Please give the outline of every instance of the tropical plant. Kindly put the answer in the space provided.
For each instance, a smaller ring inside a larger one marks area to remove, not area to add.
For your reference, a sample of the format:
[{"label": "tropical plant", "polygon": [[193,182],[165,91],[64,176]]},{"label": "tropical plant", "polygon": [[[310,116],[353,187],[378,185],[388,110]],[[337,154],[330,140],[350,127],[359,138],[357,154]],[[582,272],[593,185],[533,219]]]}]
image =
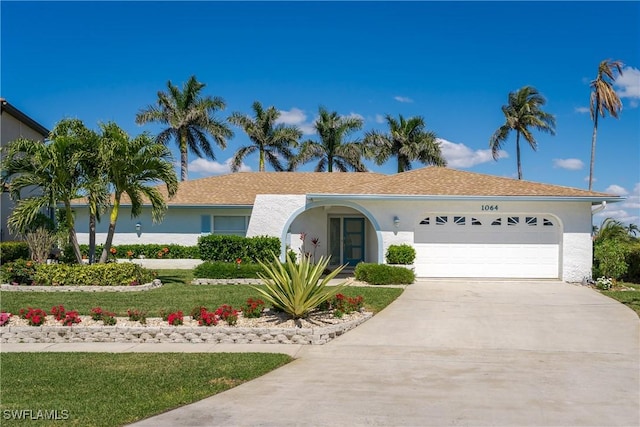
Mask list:
[{"label": "tropical plant", "polygon": [[170,81],[167,82],[168,92],[158,91],[157,105],[151,105],[136,114],[136,123],[140,124],[155,122],[168,126],[157,135],[157,141],[166,145],[172,138],[176,141],[179,147],[181,158],[181,181],[186,181],[188,177],[188,150],[199,157],[205,156],[215,161],[215,156],[208,138],[207,134],[211,135],[218,146],[222,149],[226,148],[226,140],[234,134],[225,122],[216,118],[214,113],[225,108],[225,101],[219,97],[201,96],[200,92],[207,85],[197,81],[195,76],[191,76],[183,86],[182,91]]},{"label": "tropical plant", "polygon": [[609,217],[604,219],[599,227],[595,227],[594,240],[595,242],[599,242],[609,240],[629,241],[632,236],[630,231],[635,227],[632,223],[629,227],[625,227],[621,221]]},{"label": "tropical plant", "polygon": [[363,120],[357,117],[351,117],[339,116],[337,112],[330,112],[323,107],[319,108],[319,116],[314,125],[320,139],[320,143],[309,139],[303,143],[297,157],[292,163],[291,169],[309,161],[318,160],[315,171],[320,172],[327,171],[332,173],[334,165],[340,171],[345,172],[349,170],[360,172],[367,171],[361,160],[363,153],[363,145],[359,140],[345,141],[348,136],[354,132],[361,129],[363,125]]},{"label": "tropical plant", "polygon": [[446,160],[443,158],[440,145],[434,132],[425,130],[425,123],[423,117],[417,116],[406,119],[401,115],[396,119],[388,114],[385,119],[389,128],[389,133],[385,134],[375,131],[366,132],[364,140],[367,156],[374,159],[377,164],[381,165],[394,155],[397,159],[397,173],[411,170],[413,161],[440,166],[446,166]]},{"label": "tropical plant", "polygon": [[547,102],[543,97],[534,87],[526,86],[518,90],[510,93],[508,97],[508,104],[502,106],[502,110],[505,117],[505,123],[498,128],[489,140],[489,145],[491,149],[494,160],[498,159],[500,150],[512,130],[516,132],[516,148],[518,175],[518,179],[522,179],[522,174],[520,144],[521,134],[535,152],[537,148],[537,143],[529,128],[532,127],[540,131],[549,133],[555,136],[555,120],[554,116],[545,112],[540,108]]},{"label": "tropical plant", "polygon": [[116,123],[111,122],[101,125],[102,135],[101,149],[103,158],[110,158],[106,172],[108,180],[113,187],[113,197],[108,232],[100,260],[102,263],[106,262],[111,248],[123,195],[127,195],[131,204],[131,214],[133,218],[141,215],[143,202],[148,201],[151,205],[152,220],[157,223],[162,219],[166,210],[166,203],[163,196],[158,187],[149,185],[163,183],[166,187],[168,197],[173,197],[177,191],[178,185],[177,178],[171,160],[171,154],[168,148],[162,144],[155,142],[148,134],[144,133],[132,139]]},{"label": "tropical plant", "polygon": [[265,286],[252,288],[261,294],[265,302],[269,303],[275,308],[283,311],[296,319],[302,318],[322,303],[330,299],[346,286],[346,282],[333,286],[328,286],[330,280],[334,278],[345,266],[341,266],[321,278],[329,262],[329,258],[320,257],[317,263],[313,264],[308,258],[304,257],[296,264],[288,257],[283,265],[275,255],[270,263],[259,262],[265,273],[258,273]]},{"label": "tropical plant", "polygon": [[[25,233],[44,209],[56,209],[59,203],[63,205],[65,222],[64,227],[68,232],[68,239],[73,249],[77,262],[81,262],[82,256],[80,252],[75,230],[75,219],[71,209],[71,201],[80,195],[82,183],[82,171],[80,166],[83,154],[81,147],[89,131],[79,119],[65,119],[57,123],[49,135],[49,140],[44,142],[21,138],[8,144],[2,163],[2,182],[9,185],[11,197],[18,202],[8,221],[8,227],[14,232]],[[21,198],[21,191],[39,188],[39,192],[32,192],[29,197]]]},{"label": "tropical plant", "polygon": [[291,148],[297,147],[299,140],[302,136],[302,132],[296,127],[276,123],[280,113],[274,106],[264,109],[260,102],[256,101],[252,106],[256,118],[237,112],[233,113],[227,120],[243,129],[253,144],[241,147],[236,152],[231,161],[231,171],[237,172],[246,156],[256,152],[259,154],[259,171],[265,171],[265,163],[267,162],[277,171],[285,170],[281,160],[289,161],[294,157]]},{"label": "tropical plant", "polygon": [[622,104],[612,85],[612,81],[615,80],[615,72],[622,76],[622,63],[619,61],[614,61],[608,59],[600,62],[596,78],[591,82],[590,86],[592,90],[590,98],[590,114],[594,124],[592,136],[589,184],[589,190],[592,190],[593,176],[595,160],[595,152],[598,123],[598,116],[604,117],[607,112],[614,118],[618,118],[618,113],[622,108]]}]

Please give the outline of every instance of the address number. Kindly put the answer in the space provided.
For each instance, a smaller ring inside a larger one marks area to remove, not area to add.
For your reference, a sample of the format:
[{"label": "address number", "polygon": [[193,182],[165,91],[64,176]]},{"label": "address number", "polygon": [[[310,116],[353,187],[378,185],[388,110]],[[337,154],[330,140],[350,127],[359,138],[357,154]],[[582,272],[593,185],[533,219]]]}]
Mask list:
[{"label": "address number", "polygon": [[498,205],[482,205],[482,211],[498,211]]}]

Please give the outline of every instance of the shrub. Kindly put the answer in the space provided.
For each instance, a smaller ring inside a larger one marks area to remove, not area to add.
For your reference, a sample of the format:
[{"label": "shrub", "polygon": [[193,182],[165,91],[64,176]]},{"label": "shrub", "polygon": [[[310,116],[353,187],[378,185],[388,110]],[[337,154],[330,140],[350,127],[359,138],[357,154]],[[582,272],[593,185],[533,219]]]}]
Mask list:
[{"label": "shrub", "polygon": [[19,285],[32,285],[35,279],[37,264],[30,260],[18,259],[18,260],[4,264],[0,268],[0,281],[3,283],[7,283]]},{"label": "shrub", "polygon": [[233,309],[230,305],[225,304],[217,308],[215,313],[219,318],[225,321],[229,325],[236,325],[238,318],[238,310]]},{"label": "shrub", "polygon": [[19,259],[29,259],[29,248],[27,242],[17,241],[10,241],[6,242],[0,242],[0,265],[9,262],[15,261]]},{"label": "shrub", "polygon": [[386,255],[386,262],[389,264],[400,264],[409,265],[414,263],[416,255],[415,249],[411,246],[407,244],[402,244],[400,245],[390,245],[387,250]]},{"label": "shrub", "polygon": [[276,256],[272,254],[273,260],[267,264],[260,262],[266,273],[259,273],[260,278],[266,283],[264,287],[252,287],[258,292],[275,308],[289,314],[295,319],[303,317],[322,303],[333,297],[344,287],[345,283],[335,286],[327,287],[329,281],[335,277],[345,266],[340,267],[331,272],[321,279],[321,277],[329,262],[328,258],[321,257],[315,265],[305,256],[296,264],[287,256],[286,264],[282,264]]},{"label": "shrub", "polygon": [[625,274],[628,268],[626,261],[626,256],[631,250],[630,244],[614,239],[608,239],[603,241],[599,242],[594,245],[594,277],[604,276],[618,279]]},{"label": "shrub", "polygon": [[57,321],[61,321],[65,317],[66,311],[63,305],[58,305],[60,306],[53,306],[51,310],[50,309],[50,314],[54,316],[54,317]]},{"label": "shrub", "polygon": [[625,257],[625,261],[628,267],[627,271],[622,277],[625,282],[634,283],[640,283],[640,241],[637,241],[629,245],[629,251]]},{"label": "shrub", "polygon": [[29,307],[27,311],[23,309],[20,310],[21,317],[25,318],[30,326],[41,326],[46,320],[47,315],[45,311],[41,309],[37,308],[31,308]]},{"label": "shrub", "polygon": [[270,259],[273,254],[280,253],[280,239],[276,237],[263,236],[255,237],[246,237],[230,235],[207,235],[199,238],[198,242],[201,258],[206,261],[214,261],[231,263],[235,262],[237,258],[253,262]]},{"label": "shrub", "polygon": [[259,318],[261,315],[265,304],[263,300],[250,298],[245,302],[247,303],[242,307],[242,313],[245,318]]},{"label": "shrub", "polygon": [[4,326],[8,324],[12,315],[11,313],[1,312],[0,315],[0,326]]},{"label": "shrub", "polygon": [[129,320],[133,321],[137,321],[141,323],[142,324],[146,324],[146,312],[141,310],[135,309],[129,309],[128,308],[127,313]]},{"label": "shrub", "polygon": [[174,326],[178,326],[183,324],[183,314],[184,313],[181,311],[170,313],[167,317],[168,324]]},{"label": "shrub", "polygon": [[107,326],[111,326],[116,325],[117,321],[116,316],[115,318],[115,314],[116,313],[104,311],[102,317],[103,325]]},{"label": "shrub", "polygon": [[205,309],[204,309],[200,312],[198,323],[199,321],[199,325],[204,326],[213,326],[217,325],[219,320],[219,316],[214,312],[209,312]]},{"label": "shrub", "polygon": [[66,312],[64,317],[61,321],[64,326],[71,326],[75,324],[81,323],[81,319],[78,312],[76,311],[69,311],[67,312]]},{"label": "shrub", "polygon": [[105,264],[81,265],[52,264],[48,265],[41,264],[37,266],[34,282],[39,285],[48,286],[129,286],[152,282],[153,278],[153,272],[133,263],[109,263]]},{"label": "shrub", "polygon": [[[186,246],[170,244],[123,244],[119,245],[115,245],[116,253],[111,255],[120,258],[138,258],[142,255],[143,258],[158,258],[158,253],[162,252],[161,258],[166,259],[200,259],[200,251],[198,246]],[[65,263],[72,264],[76,263],[72,247],[67,245],[64,250],[61,260]],[[89,249],[88,245],[82,244],[80,248],[82,254],[88,255]],[[98,259],[102,253],[103,245],[96,245],[96,255]]]},{"label": "shrub", "polygon": [[190,315],[194,320],[200,320],[203,312],[207,312],[207,307],[203,306],[196,306],[191,310]]},{"label": "shrub", "polygon": [[247,263],[210,262],[208,261],[196,266],[194,270],[194,277],[199,278],[224,279],[243,278],[259,278],[258,273],[263,270],[259,264],[251,263]]},{"label": "shrub", "polygon": [[355,279],[359,281],[363,281],[373,285],[404,284],[412,284],[415,280],[415,275],[413,271],[403,267],[380,264],[359,263],[354,270]]},{"label": "shrub", "polygon": [[102,320],[105,312],[103,311],[101,307],[94,307],[96,308],[92,308],[90,312],[90,315],[93,320],[98,321]]}]

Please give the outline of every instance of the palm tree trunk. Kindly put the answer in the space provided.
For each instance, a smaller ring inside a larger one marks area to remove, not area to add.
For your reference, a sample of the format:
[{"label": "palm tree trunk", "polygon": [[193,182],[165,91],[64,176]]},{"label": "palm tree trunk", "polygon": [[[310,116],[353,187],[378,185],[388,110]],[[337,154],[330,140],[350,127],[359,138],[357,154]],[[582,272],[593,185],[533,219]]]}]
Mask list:
[{"label": "palm tree trunk", "polygon": [[260,172],[264,172],[265,170],[265,157],[264,150],[261,149],[259,152],[259,170]]},{"label": "palm tree trunk", "polygon": [[333,168],[333,157],[332,155],[328,155],[328,161],[327,172],[332,172]]},{"label": "palm tree trunk", "polygon": [[590,165],[589,184],[588,188],[590,192],[592,190],[593,176],[595,160],[595,155],[596,141],[598,121],[598,109],[596,105],[596,110],[594,116],[594,126],[592,136]]},{"label": "palm tree trunk", "polygon": [[188,181],[188,162],[187,143],[185,135],[180,135],[180,142],[181,164],[181,181]]},{"label": "palm tree trunk", "polygon": [[96,216],[94,212],[91,212],[89,216],[89,264],[95,263],[96,245]]},{"label": "palm tree trunk", "polygon": [[110,251],[114,236],[115,232],[116,224],[119,212],[120,199],[120,195],[116,193],[113,206],[110,216],[110,221],[107,236],[99,262],[102,263],[106,263]]},{"label": "palm tree trunk", "polygon": [[522,178],[521,157],[520,146],[519,142],[520,136],[520,132],[516,132],[516,145],[517,159],[518,179],[521,180]]},{"label": "palm tree trunk", "polygon": [[82,256],[77,239],[75,228],[74,219],[70,204],[67,200],[65,203],[66,219],[69,235],[69,242],[72,246],[77,263],[82,263]]}]

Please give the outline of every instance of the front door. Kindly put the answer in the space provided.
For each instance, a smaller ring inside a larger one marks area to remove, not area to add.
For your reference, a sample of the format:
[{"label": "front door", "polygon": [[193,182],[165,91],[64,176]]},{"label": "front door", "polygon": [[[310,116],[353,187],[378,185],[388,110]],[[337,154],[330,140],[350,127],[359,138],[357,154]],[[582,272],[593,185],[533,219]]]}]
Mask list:
[{"label": "front door", "polygon": [[329,219],[329,237],[331,257],[331,265],[346,264],[350,266],[354,266],[365,259],[365,243],[364,218],[343,217],[345,218],[334,217]]}]

